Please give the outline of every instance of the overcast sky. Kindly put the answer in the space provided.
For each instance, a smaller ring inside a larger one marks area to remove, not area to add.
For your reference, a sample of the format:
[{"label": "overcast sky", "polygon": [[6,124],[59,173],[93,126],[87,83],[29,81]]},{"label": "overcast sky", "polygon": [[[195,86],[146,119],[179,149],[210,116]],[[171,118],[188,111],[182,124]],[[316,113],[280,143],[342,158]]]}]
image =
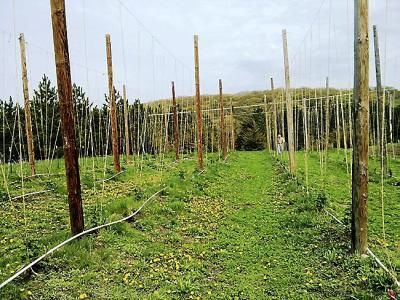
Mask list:
[{"label": "overcast sky", "polygon": [[[347,0],[189,0],[149,0],[143,1],[121,0],[66,0],[68,32],[73,81],[83,86],[90,98],[97,103],[102,103],[107,89],[105,43],[105,33],[111,34],[116,89],[122,90],[122,84],[126,82],[129,98],[140,98],[146,101],[170,96],[170,80],[176,81],[178,95],[188,95],[193,93],[193,34],[199,34],[200,56],[201,88],[203,93],[217,93],[219,77],[223,79],[225,91],[231,93],[270,88],[266,78],[274,77],[276,86],[283,86],[282,29],[286,28],[288,32],[292,86],[324,86],[325,77],[329,75],[331,87],[351,87],[353,75],[353,0]],[[0,99],[10,95],[20,100],[21,94],[19,47],[17,37],[21,31],[26,35],[30,88],[31,94],[44,72],[54,80],[55,75],[49,0],[0,0]],[[388,85],[399,87],[400,50],[400,0],[370,0],[370,25],[377,24],[379,28],[384,82]],[[372,47],[371,43],[371,85],[375,84]]]}]

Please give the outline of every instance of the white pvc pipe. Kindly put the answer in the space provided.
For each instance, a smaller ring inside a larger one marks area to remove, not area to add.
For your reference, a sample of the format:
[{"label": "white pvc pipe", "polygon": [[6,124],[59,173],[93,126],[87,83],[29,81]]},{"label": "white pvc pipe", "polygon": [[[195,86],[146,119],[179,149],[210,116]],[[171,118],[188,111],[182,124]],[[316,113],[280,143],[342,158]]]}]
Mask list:
[{"label": "white pvc pipe", "polygon": [[122,219],[105,224],[98,226],[82,232],[76,235],[71,237],[58,245],[54,247],[44,254],[23,268],[2,283],[0,285],[0,289],[2,288],[25,272],[30,269],[39,262],[49,255],[62,247],[68,243],[82,236],[87,234],[112,225],[118,224],[130,219],[139,213],[144,206],[153,198],[161,192],[167,188],[165,187],[151,196],[145,201],[142,204],[135,212],[128,216]]},{"label": "white pvc pipe", "polygon": [[11,198],[11,200],[17,200],[22,198],[26,198],[27,197],[36,195],[46,193],[54,191],[52,190],[42,190],[44,191],[40,191],[29,193],[22,195],[21,195]]},{"label": "white pvc pipe", "polygon": [[121,174],[126,172],[125,170],[123,171],[118,172],[120,173],[115,174],[112,176],[106,179],[104,179],[96,181],[96,183],[109,181],[110,180],[120,175]]}]

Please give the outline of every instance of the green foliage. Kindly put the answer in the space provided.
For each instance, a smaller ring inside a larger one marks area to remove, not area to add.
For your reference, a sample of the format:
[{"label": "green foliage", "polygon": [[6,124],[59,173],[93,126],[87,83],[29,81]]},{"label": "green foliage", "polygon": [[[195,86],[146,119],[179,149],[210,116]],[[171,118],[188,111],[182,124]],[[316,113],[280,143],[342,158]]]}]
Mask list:
[{"label": "green foliage", "polygon": [[261,109],[254,110],[254,114],[250,114],[249,116],[242,118],[239,127],[236,140],[236,148],[240,150],[260,150],[264,149],[266,139],[265,128],[265,118],[263,113]]}]

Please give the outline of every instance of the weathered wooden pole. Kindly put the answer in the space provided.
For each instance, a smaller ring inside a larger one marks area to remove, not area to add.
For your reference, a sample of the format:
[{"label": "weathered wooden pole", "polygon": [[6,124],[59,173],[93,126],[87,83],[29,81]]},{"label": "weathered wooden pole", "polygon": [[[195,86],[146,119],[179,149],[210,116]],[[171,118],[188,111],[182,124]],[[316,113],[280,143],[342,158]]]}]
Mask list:
[{"label": "weathered wooden pole", "polygon": [[389,128],[390,142],[392,150],[392,156],[394,160],[395,158],[395,150],[393,140],[394,142],[393,134],[393,130],[394,126],[393,122],[394,110],[393,99],[394,101],[394,96],[391,94],[389,98]]},{"label": "weathered wooden pole", "polygon": [[24,104],[25,124],[27,143],[29,164],[31,169],[31,174],[32,176],[36,174],[34,151],[33,137],[32,128],[31,113],[30,106],[29,93],[27,73],[26,57],[25,44],[24,34],[20,32],[19,40],[20,44],[21,68],[23,88]]},{"label": "weathered wooden pole", "polygon": [[270,79],[271,88],[271,92],[273,105],[273,145],[274,143],[273,149],[276,150],[277,144],[277,137],[278,133],[277,126],[277,107],[274,89],[274,81],[272,77]]},{"label": "weathered wooden pole", "polygon": [[[324,157],[324,174],[326,175],[327,170],[329,141],[330,127],[330,94],[329,81],[329,77],[326,77],[326,97],[325,118],[325,134]],[[322,105],[321,108],[322,110]]]},{"label": "weathered wooden pole", "polygon": [[378,157],[380,157],[381,163],[381,169],[386,176],[387,172],[387,163],[385,129],[385,96],[383,92],[382,86],[381,73],[380,52],[379,47],[379,41],[377,27],[375,24],[373,27],[374,40],[375,56],[376,80],[376,87],[378,106],[378,128],[377,132],[378,142],[379,148],[378,146],[379,152]]},{"label": "weathered wooden pole", "polygon": [[219,79],[219,86],[220,114],[220,140],[222,152],[223,159],[225,160],[227,156],[227,140],[225,126],[225,120],[224,103],[223,90],[222,81],[223,80]]},{"label": "weathered wooden pole", "polygon": [[106,49],[107,59],[108,79],[109,95],[110,107],[110,111],[112,134],[112,146],[114,161],[114,168],[115,172],[120,172],[121,170],[119,154],[118,132],[117,123],[117,112],[115,94],[113,80],[112,54],[110,34],[106,34]]},{"label": "weathered wooden pole", "polygon": [[175,90],[175,84],[173,80],[171,83],[172,92],[173,108],[173,126],[174,138],[175,152],[175,156],[177,162],[179,159],[179,134],[178,121],[177,106]]},{"label": "weathered wooden pole", "polygon": [[264,106],[265,122],[266,136],[267,150],[270,151],[271,151],[271,131],[269,121],[267,106],[266,95],[264,95]]},{"label": "weathered wooden pole", "polygon": [[285,80],[285,88],[286,100],[287,116],[288,136],[289,158],[289,168],[292,175],[296,175],[296,162],[294,144],[294,136],[293,113],[293,106],[290,91],[290,82],[289,63],[288,54],[287,37],[287,33],[285,29],[282,31],[283,43],[284,58]]},{"label": "weathered wooden pole", "polygon": [[341,147],[341,143],[340,126],[340,121],[339,104],[339,96],[336,96],[336,136],[337,144],[336,146],[338,151],[339,151]]},{"label": "weathered wooden pole", "polygon": [[67,31],[65,9],[65,4],[64,0],[51,0],[51,10],[55,58],[57,78],[59,104],[60,110],[61,126],[63,138],[63,143],[65,166],[68,194],[71,231],[73,235],[80,233],[84,230],[84,223],[79,169],[78,156],[76,146],[75,127],[73,111],[73,102],[71,78]]},{"label": "weathered wooden pole", "polygon": [[125,83],[123,86],[123,90],[124,108],[124,118],[125,138],[125,145],[126,159],[126,163],[130,162],[129,161],[130,152],[129,133],[129,124],[128,113],[129,115],[128,106],[128,101],[127,96]]},{"label": "weathered wooden pole", "polygon": [[307,153],[310,149],[309,141],[308,124],[308,120],[309,116],[308,116],[306,99],[303,97],[302,101],[303,105],[303,115],[304,133],[304,142],[305,150]]},{"label": "weathered wooden pole", "polygon": [[309,184],[308,159],[309,147],[308,123],[307,118],[308,120],[307,109],[307,105],[306,100],[303,96],[302,100],[303,104],[303,117],[304,131],[304,135],[305,155],[305,161],[304,159],[305,165],[306,185],[307,195],[309,192]]},{"label": "weathered wooden pole", "polygon": [[234,112],[234,108],[232,100],[232,98],[230,98],[230,104],[231,110],[230,108],[231,118],[231,150],[234,151],[235,149],[236,140],[235,139],[235,129]]},{"label": "weathered wooden pole", "polygon": [[196,102],[196,106],[197,128],[197,147],[198,165],[200,170],[204,169],[203,153],[202,136],[202,108],[200,91],[200,87],[199,64],[199,60],[198,39],[198,35],[194,35],[194,52],[195,74],[195,86],[196,94],[195,98]]},{"label": "weathered wooden pole", "polygon": [[355,0],[355,4],[354,9],[355,13],[354,28],[355,32],[354,37],[354,89],[353,110],[354,114],[353,121],[354,128],[353,137],[352,193],[352,227],[351,225],[352,251],[361,255],[366,253],[367,249],[367,239],[368,229],[367,222],[368,182],[368,168],[369,112],[369,31],[368,0]]},{"label": "weathered wooden pole", "polygon": [[286,133],[285,126],[285,107],[284,94],[284,90],[282,87],[282,91],[280,97],[280,101],[281,105],[280,109],[281,119],[280,121],[281,125],[281,130],[280,134],[284,137]]}]

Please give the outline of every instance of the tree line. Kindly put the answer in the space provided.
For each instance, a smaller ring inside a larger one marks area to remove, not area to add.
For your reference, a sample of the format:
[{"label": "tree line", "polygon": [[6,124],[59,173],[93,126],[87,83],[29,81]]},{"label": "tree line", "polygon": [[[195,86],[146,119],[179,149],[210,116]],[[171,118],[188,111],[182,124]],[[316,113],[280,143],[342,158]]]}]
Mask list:
[{"label": "tree line", "polygon": [[[151,105],[146,105],[136,98],[128,107],[129,138],[130,152],[134,154],[148,153],[153,154],[173,150],[173,130],[172,107],[164,101]],[[33,133],[35,159],[40,160],[63,157],[59,107],[56,88],[47,76],[43,75],[42,79],[34,90],[31,102],[32,127]],[[108,96],[104,95],[104,104],[97,106],[91,101],[82,87],[73,83],[73,93],[75,124],[79,156],[99,156],[110,155],[112,151]],[[262,106],[247,110],[235,109],[233,122],[226,119],[234,128],[227,126],[227,136],[234,134],[235,148],[239,150],[260,150],[266,148],[267,134],[266,126],[277,126],[277,132],[287,137],[286,110],[282,108],[282,103],[277,105],[277,125],[272,118],[272,98],[277,96],[269,92],[267,108],[269,119],[266,123],[265,111]],[[12,162],[27,158],[27,152],[24,116],[24,108],[10,97],[6,100],[0,100],[0,139],[3,145],[0,149],[0,157],[2,162]],[[195,115],[193,111],[193,98],[188,98],[177,105],[181,153],[195,151]],[[329,143],[335,147],[344,145],[344,138],[350,146],[351,109],[346,101],[343,107],[343,115],[340,114],[340,125],[337,124],[335,102],[329,106],[329,124],[330,128]],[[326,107],[318,107],[318,100],[309,100],[307,106],[309,133],[311,147],[317,148],[322,139],[325,121]],[[213,113],[203,114],[203,143],[208,151],[218,151],[220,135],[219,128],[219,111]],[[400,137],[400,106],[391,107],[386,103],[386,140],[398,141]],[[119,91],[114,90],[117,105],[118,133],[120,153],[125,153],[124,100]],[[304,108],[300,105],[294,105],[296,150],[304,149]],[[376,110],[376,101],[370,101],[370,120],[371,144],[377,131]],[[236,107],[242,105],[245,98],[240,94],[235,102]],[[348,135],[340,134],[341,141],[337,141],[337,130],[343,131],[343,124]],[[391,112],[392,129],[388,121]],[[216,103],[209,108],[217,108]],[[272,135],[271,142],[276,139]],[[322,88],[319,93],[322,98]],[[184,107],[185,101],[189,104]]]}]

